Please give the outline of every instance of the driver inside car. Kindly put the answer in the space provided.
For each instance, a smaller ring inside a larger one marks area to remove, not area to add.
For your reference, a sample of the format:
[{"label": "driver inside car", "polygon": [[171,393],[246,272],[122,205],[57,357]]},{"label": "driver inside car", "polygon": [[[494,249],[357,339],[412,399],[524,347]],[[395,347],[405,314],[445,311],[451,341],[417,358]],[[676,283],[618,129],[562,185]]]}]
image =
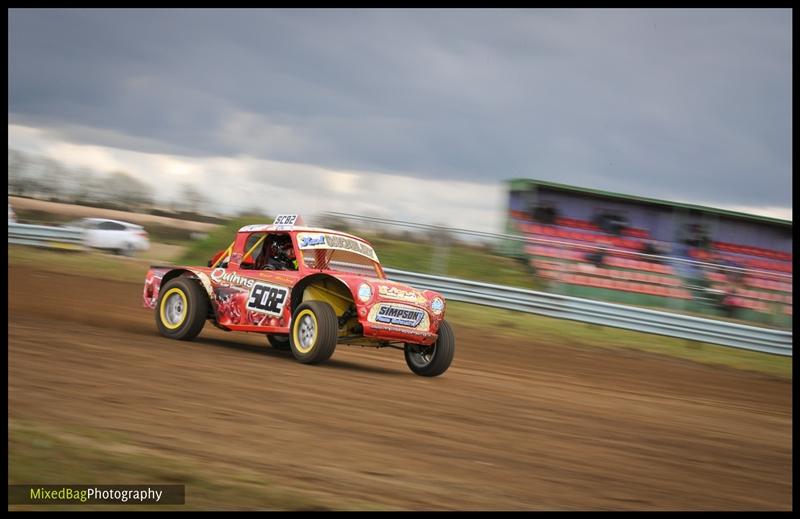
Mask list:
[{"label": "driver inside car", "polygon": [[297,264],[296,257],[291,238],[287,235],[271,235],[265,241],[256,263],[256,268],[266,270],[297,270]]}]

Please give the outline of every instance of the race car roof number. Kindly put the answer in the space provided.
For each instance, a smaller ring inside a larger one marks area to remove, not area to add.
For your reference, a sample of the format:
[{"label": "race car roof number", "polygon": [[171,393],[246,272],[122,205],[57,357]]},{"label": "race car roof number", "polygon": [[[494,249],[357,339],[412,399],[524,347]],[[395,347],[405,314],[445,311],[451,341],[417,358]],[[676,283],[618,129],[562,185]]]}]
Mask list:
[{"label": "race car roof number", "polygon": [[302,220],[299,215],[293,214],[286,214],[284,215],[278,215],[275,219],[273,223],[278,229],[283,229],[290,228],[296,225],[302,225]]}]

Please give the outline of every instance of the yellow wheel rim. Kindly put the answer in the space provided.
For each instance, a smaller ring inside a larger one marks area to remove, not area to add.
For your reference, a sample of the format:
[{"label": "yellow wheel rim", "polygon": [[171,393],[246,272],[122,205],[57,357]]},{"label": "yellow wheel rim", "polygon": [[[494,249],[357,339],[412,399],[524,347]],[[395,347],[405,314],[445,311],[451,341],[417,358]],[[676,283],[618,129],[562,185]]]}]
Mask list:
[{"label": "yellow wheel rim", "polygon": [[313,312],[309,309],[303,309],[295,318],[293,328],[293,336],[295,348],[301,353],[309,353],[315,346],[318,334],[318,327],[316,318]]},{"label": "yellow wheel rim", "polygon": [[167,328],[171,330],[179,328],[185,320],[187,315],[188,305],[186,296],[182,289],[175,287],[166,292],[161,299],[160,310],[160,315],[161,323]]}]

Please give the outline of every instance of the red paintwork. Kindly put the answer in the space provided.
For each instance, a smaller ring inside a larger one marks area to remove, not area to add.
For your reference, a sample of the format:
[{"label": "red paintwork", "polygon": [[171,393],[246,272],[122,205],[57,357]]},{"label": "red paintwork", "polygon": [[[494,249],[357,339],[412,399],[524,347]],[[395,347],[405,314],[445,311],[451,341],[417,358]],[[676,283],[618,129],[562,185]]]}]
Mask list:
[{"label": "red paintwork", "polygon": [[[421,291],[405,285],[387,280],[379,265],[380,277],[370,277],[332,270],[308,269],[298,254],[298,271],[286,271],[252,270],[240,267],[239,262],[244,254],[244,246],[250,234],[265,232],[285,232],[291,236],[295,250],[305,254],[313,253],[313,249],[301,250],[298,246],[297,233],[333,234],[369,243],[354,236],[325,229],[299,228],[288,230],[278,230],[270,226],[261,226],[255,231],[253,226],[247,226],[238,231],[228,265],[226,269],[195,266],[152,266],[146,276],[143,293],[144,306],[152,310],[156,306],[163,277],[177,270],[182,271],[179,275],[199,279],[209,294],[217,326],[227,330],[248,332],[289,334],[291,320],[291,289],[308,276],[322,273],[330,275],[342,282],[351,290],[356,307],[357,316],[363,328],[364,337],[380,341],[404,342],[433,345],[437,338],[439,324],[444,317],[446,309],[438,316],[433,314],[430,307],[431,301],[438,296],[444,301],[442,294],[430,290]],[[425,331],[404,326],[370,322],[367,318],[373,306],[381,303],[408,306],[423,310],[429,318],[430,325]],[[252,281],[287,288],[288,292],[280,315],[270,315],[248,310],[246,305],[251,296]],[[372,298],[364,304],[357,297],[359,287],[364,281],[372,286]],[[382,286],[388,292],[401,290],[408,299],[413,295],[418,299],[414,301],[379,294]],[[231,280],[220,279],[222,274],[238,276]],[[226,251],[220,251],[212,259],[212,264]]]}]

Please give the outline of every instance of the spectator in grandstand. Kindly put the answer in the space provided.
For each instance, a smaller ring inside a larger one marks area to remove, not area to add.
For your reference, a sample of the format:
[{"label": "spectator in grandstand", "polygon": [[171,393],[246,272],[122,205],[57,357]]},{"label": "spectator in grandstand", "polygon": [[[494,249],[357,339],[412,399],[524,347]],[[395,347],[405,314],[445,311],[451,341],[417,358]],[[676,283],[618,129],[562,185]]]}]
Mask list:
[{"label": "spectator in grandstand", "polygon": [[623,230],[629,225],[626,217],[612,211],[603,211],[595,216],[592,222],[604,232],[615,235],[621,235]]},{"label": "spectator in grandstand", "polygon": [[537,205],[533,212],[533,219],[545,224],[555,224],[558,216],[558,212],[553,203],[548,201],[543,201],[538,205]]},{"label": "spectator in grandstand", "polygon": [[729,282],[738,283],[743,279],[742,266],[739,264],[720,253],[715,251],[712,255],[709,261],[718,266],[717,271],[725,275]]},{"label": "spectator in grandstand", "polygon": [[645,257],[646,260],[651,262],[658,263],[662,263],[662,259],[659,257],[651,257],[654,256],[663,256],[665,252],[656,246],[654,240],[647,240],[644,244],[642,248],[642,253],[650,256]]},{"label": "spectator in grandstand", "polygon": [[610,233],[616,235],[621,235],[624,229],[628,226],[628,222],[626,216],[615,213],[611,213],[609,219]]},{"label": "spectator in grandstand", "polygon": [[601,237],[598,241],[599,246],[602,247],[595,250],[587,254],[586,254],[585,258],[596,267],[600,267],[603,265],[605,257],[609,254],[606,248],[610,248],[612,244],[610,239],[606,237]]},{"label": "spectator in grandstand", "polygon": [[694,223],[688,225],[688,231],[685,238],[684,243],[692,247],[696,247],[704,249],[708,249],[710,245],[710,239],[707,234],[705,226],[701,224]]},{"label": "spectator in grandstand", "polygon": [[592,223],[604,232],[610,232],[608,221],[608,217],[606,212],[602,212],[597,214],[596,214],[592,220]]},{"label": "spectator in grandstand", "polygon": [[719,299],[718,307],[723,311],[724,315],[731,318],[735,316],[737,296],[736,288],[730,285],[726,285],[721,291],[723,291]]},{"label": "spectator in grandstand", "polygon": [[586,259],[596,267],[600,267],[603,265],[603,261],[605,256],[605,252],[600,250],[596,250],[598,251],[591,252],[586,255]]}]

